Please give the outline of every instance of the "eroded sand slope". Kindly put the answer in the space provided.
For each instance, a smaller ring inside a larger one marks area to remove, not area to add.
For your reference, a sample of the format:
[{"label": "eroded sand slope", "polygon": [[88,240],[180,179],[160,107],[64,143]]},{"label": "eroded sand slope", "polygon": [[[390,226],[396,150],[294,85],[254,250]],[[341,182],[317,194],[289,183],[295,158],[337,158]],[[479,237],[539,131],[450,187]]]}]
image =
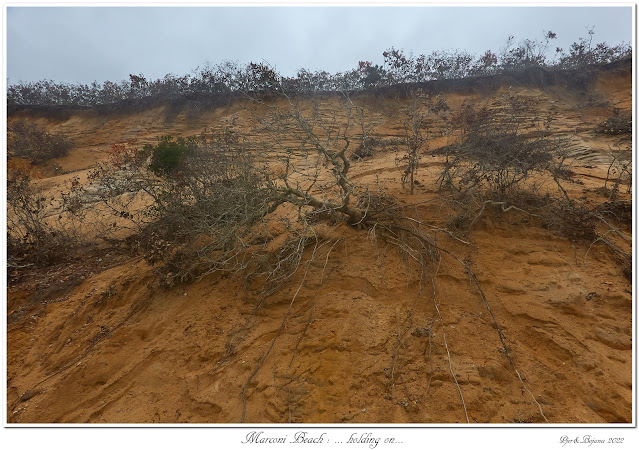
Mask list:
[{"label": "eroded sand slope", "polygon": [[[472,245],[466,245],[441,233],[437,242],[471,264],[486,300],[459,262],[445,254],[427,277],[420,278],[402,255],[369,232],[355,230],[345,224],[316,226],[322,245],[312,263],[302,265],[294,277],[276,294],[263,299],[255,286],[246,285],[241,276],[209,277],[190,285],[161,290],[148,264],[139,258],[108,256],[42,275],[40,280],[8,288],[8,421],[13,422],[303,422],[307,423],[460,422],[473,422],[549,422],[566,423],[629,422],[632,418],[632,287],[614,256],[604,245],[572,242],[532,223],[524,212],[487,213],[466,238]],[[612,107],[631,109],[631,79],[628,71],[602,74],[590,92],[581,94],[555,87],[547,89],[509,89],[534,100],[540,113],[556,112],[560,130],[576,142],[575,182],[567,184],[570,195],[595,203],[606,200],[595,190],[604,183],[613,138],[595,134],[591,129],[611,115]],[[222,127],[231,120],[249,128],[254,112],[242,102],[189,120],[181,115],[168,123],[161,108],[121,118],[72,117],[62,123],[37,119],[51,130],[67,132],[79,145],[71,155],[57,162],[65,174],[49,174],[42,182],[52,193],[61,190],[72,176],[81,175],[115,142],[135,138],[140,145],[161,134],[196,135],[205,127]],[[378,184],[404,204],[415,204],[411,213],[443,227],[447,223],[444,202],[434,183],[443,160],[426,154],[418,173],[419,185],[412,196],[402,187],[394,153],[387,149],[354,164],[351,175],[361,183]],[[448,93],[445,98],[453,109],[466,102],[490,106],[508,87],[491,94]],[[401,130],[379,109],[371,113],[379,136],[398,136]],[[499,324],[513,364],[505,353],[495,322]],[[292,213],[281,207],[275,214]]]}]

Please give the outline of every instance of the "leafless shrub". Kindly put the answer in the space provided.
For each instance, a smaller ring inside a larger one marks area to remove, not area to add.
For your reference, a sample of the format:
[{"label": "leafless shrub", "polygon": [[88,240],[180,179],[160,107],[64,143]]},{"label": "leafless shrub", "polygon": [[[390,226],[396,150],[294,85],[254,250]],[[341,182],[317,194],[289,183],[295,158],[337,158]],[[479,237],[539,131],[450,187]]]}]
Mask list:
[{"label": "leafless shrub", "polygon": [[[506,95],[491,109],[485,107],[477,109],[471,105],[466,105],[452,117],[451,126],[459,133],[459,142],[445,147],[442,151],[446,156],[446,161],[438,182],[441,189],[445,188],[457,193],[465,193],[493,200],[501,201],[516,192],[523,183],[540,174],[551,174],[558,184],[569,145],[563,139],[552,137],[547,129],[530,117],[531,105],[528,99],[517,96]],[[533,132],[526,128],[535,128]]]},{"label": "leafless shrub", "polygon": [[608,118],[593,129],[595,133],[611,135],[632,135],[632,117],[631,113],[626,113],[619,115],[618,110],[614,109],[616,114]]},{"label": "leafless shrub", "polygon": [[555,49],[559,60],[554,62],[554,66],[560,69],[565,68],[571,68],[582,69],[589,66],[604,64],[632,57],[632,46],[628,43],[623,43],[616,45],[609,45],[604,42],[599,43],[593,46],[593,39],[595,32],[594,27],[586,28],[588,36],[579,38],[576,42],[572,43],[567,52],[560,48]]},{"label": "leafless shrub", "polygon": [[616,200],[608,201],[598,205],[596,209],[597,213],[610,218],[616,222],[631,227],[632,223],[632,200],[624,200],[618,199]]},{"label": "leafless shrub", "polygon": [[16,120],[7,126],[7,153],[9,158],[21,158],[29,161],[33,164],[37,164],[45,162],[51,159],[66,156],[73,146],[73,142],[64,136],[59,134],[50,134],[33,123],[22,120]]},{"label": "leafless shrub", "polygon": [[352,154],[355,159],[359,160],[371,157],[374,155],[374,149],[383,145],[383,141],[381,139],[372,137],[368,137],[363,139],[356,149]]},{"label": "leafless shrub", "polygon": [[355,104],[347,94],[343,94],[338,104],[332,102],[321,103],[315,98],[308,107],[302,107],[299,103],[281,90],[280,101],[267,103],[257,97],[250,97],[268,109],[268,113],[258,119],[259,125],[257,132],[264,137],[264,142],[257,144],[257,148],[267,146],[271,161],[276,161],[281,168],[272,178],[275,194],[281,202],[295,205],[300,211],[307,207],[319,210],[331,210],[346,218],[351,225],[365,227],[370,218],[360,209],[353,205],[353,200],[366,190],[350,180],[351,159],[354,143],[366,139],[370,126],[366,123],[364,107]]},{"label": "leafless shrub", "polygon": [[[159,265],[159,271],[166,284],[189,282],[213,273],[232,273],[243,269],[263,258],[266,266],[252,268],[253,273],[266,273],[267,284],[275,286],[288,277],[293,269],[298,266],[312,222],[321,214],[331,215],[335,221],[346,219],[353,225],[363,226],[368,219],[365,211],[353,204],[352,197],[360,194],[359,188],[349,178],[351,142],[363,139],[355,130],[368,130],[362,122],[363,110],[345,96],[338,108],[316,105],[308,112],[285,96],[286,103],[282,105],[256,98],[256,102],[266,105],[270,114],[260,120],[260,142],[251,141],[248,136],[229,129],[186,139],[161,138],[157,144],[140,148],[122,143],[114,145],[107,162],[96,165],[89,177],[91,184],[68,197],[66,204],[70,210],[97,200],[110,215],[114,229],[129,228],[134,234],[133,240],[151,262]],[[266,248],[270,239],[262,239],[265,217],[282,204],[293,205],[298,211],[297,219],[287,229],[290,236],[280,248]],[[306,232],[297,231],[301,225]]]},{"label": "leafless shrub", "polygon": [[407,164],[403,172],[401,178],[402,186],[408,183],[410,187],[410,193],[414,194],[414,187],[416,183],[415,176],[420,161],[422,148],[426,143],[427,139],[425,135],[427,133],[426,126],[426,117],[424,113],[420,111],[418,93],[414,93],[406,112],[405,118],[402,124],[404,133],[403,142],[406,148],[406,153],[396,158],[397,164]]},{"label": "leafless shrub", "polygon": [[414,187],[418,182],[415,177],[424,147],[428,147],[428,137],[429,132],[428,127],[429,123],[432,119],[431,115],[446,112],[449,108],[444,98],[440,96],[435,97],[425,93],[421,89],[411,92],[409,104],[403,113],[402,127],[404,134],[400,140],[402,145],[406,150],[405,154],[396,158],[396,164],[406,165],[401,177],[402,186],[408,183],[412,195],[414,192]]},{"label": "leafless shrub", "polygon": [[608,201],[614,201],[619,194],[620,185],[626,185],[626,194],[630,193],[632,189],[632,153],[629,147],[626,151],[611,152],[612,159],[608,167],[605,184],[604,185],[604,191],[608,193]]},{"label": "leafless shrub", "polygon": [[[355,130],[368,130],[363,122],[363,109],[344,96],[338,108],[316,104],[308,111],[284,96],[285,103],[265,102],[261,97],[254,100],[267,107],[268,114],[259,118],[259,143],[231,129],[186,139],[161,138],[156,146],[148,145],[141,149],[121,144],[114,145],[108,163],[97,165],[90,177],[99,200],[121,222],[128,222],[137,235],[136,242],[150,261],[160,265],[159,270],[167,284],[192,281],[212,273],[228,273],[246,269],[249,263],[265,258],[266,268],[252,268],[255,273],[268,273],[267,284],[276,285],[288,276],[288,268],[297,266],[305,245],[299,243],[309,237],[294,230],[301,226],[307,230],[320,215],[330,215],[335,222],[345,219],[354,226],[364,226],[369,219],[365,211],[353,203],[352,198],[365,192],[349,179],[351,141],[362,140]],[[260,242],[257,223],[265,223],[265,217],[282,204],[293,205],[298,211],[297,218],[287,231],[291,236],[280,249],[265,248],[269,239]]]},{"label": "leafless shrub", "polygon": [[37,172],[27,164],[11,162],[8,164],[7,183],[7,266],[9,270],[17,270],[43,267],[70,259],[74,248],[78,248],[79,242],[73,239],[68,230],[61,227],[53,227],[46,211],[50,200],[34,181],[38,176]]},{"label": "leafless shrub", "polygon": [[[314,224],[321,220],[333,223],[344,221],[357,228],[374,228],[377,224],[398,236],[404,233],[396,227],[387,197],[373,194],[365,187],[357,185],[349,176],[352,143],[359,142],[370,127],[365,121],[365,110],[345,95],[336,103],[334,99],[325,105],[316,101],[303,106],[282,93],[278,102],[251,97],[267,112],[259,117],[257,129],[246,135],[231,129],[186,139],[161,138],[155,146],[148,145],[141,149],[121,144],[114,145],[108,163],[98,164],[90,176],[98,201],[121,223],[128,222],[135,233],[135,241],[150,262],[157,264],[162,278],[167,285],[196,280],[208,275],[244,271],[263,281],[265,293],[282,285],[298,268],[309,242],[319,242]],[[273,235],[269,230],[270,213],[282,205],[290,213],[297,212],[296,217],[287,217],[284,229]]]},{"label": "leafless shrub", "polygon": [[597,227],[598,221],[592,210],[585,205],[572,201],[561,200],[554,204],[544,215],[542,221],[542,226],[553,232],[565,237],[573,241],[593,242],[597,237]]},{"label": "leafless shrub", "polygon": [[[448,226],[457,233],[464,233],[470,230],[487,211],[499,214],[517,212],[522,215],[521,219],[536,223],[555,233],[574,241],[586,242],[605,241],[618,255],[624,252],[603,236],[611,231],[619,233],[596,209],[570,198],[561,182],[572,174],[569,168],[570,142],[552,135],[552,116],[541,123],[531,120],[530,105],[527,100],[518,97],[504,96],[496,107],[478,109],[467,106],[453,116],[452,123],[458,134],[458,142],[443,149],[447,160],[439,179],[440,188],[449,190],[453,214]],[[607,228],[603,235],[598,229],[603,226]],[[618,180],[613,189],[618,189]],[[615,174],[623,172],[619,168]],[[550,178],[554,183],[548,184]]]},{"label": "leafless shrub", "polygon": [[247,242],[252,226],[274,207],[277,200],[271,197],[272,189],[268,181],[259,170],[248,153],[242,151],[241,142],[231,147],[227,135],[219,133],[209,138],[205,135],[176,141],[169,137],[162,138],[156,146],[146,146],[141,149],[116,147],[109,161],[96,167],[91,176],[94,185],[99,186],[99,200],[116,216],[132,224],[138,234],[136,241],[152,263],[161,262],[161,273],[168,284],[192,281],[215,271],[232,272],[245,267]]}]

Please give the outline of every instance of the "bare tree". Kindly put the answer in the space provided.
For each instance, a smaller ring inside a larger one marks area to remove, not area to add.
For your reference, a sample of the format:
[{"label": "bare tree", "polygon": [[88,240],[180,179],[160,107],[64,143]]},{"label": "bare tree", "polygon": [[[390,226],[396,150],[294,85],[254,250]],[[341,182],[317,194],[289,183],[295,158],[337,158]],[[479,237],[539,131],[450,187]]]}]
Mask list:
[{"label": "bare tree", "polygon": [[428,127],[430,122],[438,115],[443,112],[446,112],[449,108],[443,97],[439,96],[434,97],[429,94],[425,94],[421,89],[411,91],[409,99],[409,103],[402,113],[402,121],[401,126],[404,133],[401,140],[403,145],[406,149],[406,153],[400,157],[396,158],[398,164],[407,164],[401,176],[402,187],[408,182],[410,189],[410,193],[414,195],[414,187],[417,183],[415,177],[419,164],[423,150],[428,148],[429,131]]},{"label": "bare tree", "polygon": [[[269,114],[259,119],[261,136],[268,136],[264,143],[272,149],[264,151],[284,167],[275,178],[275,193],[281,203],[291,203],[301,208],[307,206],[320,210],[328,210],[343,214],[351,225],[364,225],[368,219],[365,211],[354,205],[353,197],[360,195],[362,188],[353,183],[349,176],[351,167],[352,143],[362,140],[366,129],[364,108],[355,104],[347,94],[343,93],[339,99],[322,104],[315,98],[303,107],[286,94],[282,94],[283,102],[266,103],[256,100],[269,108]],[[358,128],[362,133],[357,134]]]}]

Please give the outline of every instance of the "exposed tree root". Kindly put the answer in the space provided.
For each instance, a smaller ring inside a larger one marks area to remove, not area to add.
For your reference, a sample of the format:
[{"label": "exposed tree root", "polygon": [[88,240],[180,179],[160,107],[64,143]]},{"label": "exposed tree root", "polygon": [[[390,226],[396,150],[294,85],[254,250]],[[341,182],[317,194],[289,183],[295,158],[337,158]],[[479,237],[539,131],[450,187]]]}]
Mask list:
[{"label": "exposed tree root", "polygon": [[269,347],[251,373],[241,389],[240,394],[242,401],[242,409],[241,422],[244,423],[246,418],[246,405],[247,397],[246,393],[249,385],[253,379],[257,374],[263,365],[268,356],[274,348],[275,344],[281,333],[291,312],[296,299],[300,292],[306,280],[311,263],[314,261],[317,250],[328,242],[328,241],[322,243],[318,245],[317,240],[311,255],[305,263],[305,270],[301,281],[294,295],[293,296],[288,308],[282,319],[280,326],[272,340]]},{"label": "exposed tree root", "polygon": [[[437,245],[430,239],[422,234],[418,231],[401,225],[393,224],[392,226],[394,236],[389,237],[401,248],[406,247],[410,256],[417,260],[416,255],[420,253],[413,249],[404,242],[402,243],[397,236],[402,231],[415,238],[424,248],[431,247],[450,256],[455,260],[463,267],[478,290],[485,306],[489,312],[499,336],[501,343],[510,365],[520,381],[524,390],[528,392],[537,407],[542,418],[547,422],[549,422],[544,414],[541,406],[532,393],[526,385],[520,373],[517,369],[511,356],[504,337],[502,330],[478,281],[474,273],[470,268],[468,263],[462,260],[450,251]],[[459,391],[467,420],[468,416],[461,390],[453,372],[448,347],[445,336],[445,331],[443,329],[444,336],[444,342],[449,359],[449,367]],[[433,297],[436,310],[440,321],[443,325],[441,314],[436,299],[435,285],[433,280]],[[421,262],[422,270],[424,270],[424,266]]]},{"label": "exposed tree root", "polygon": [[442,327],[442,333],[444,345],[447,353],[447,357],[449,365],[449,370],[457,388],[461,401],[467,423],[470,423],[468,412],[466,406],[461,388],[457,380],[452,364],[452,360],[447,342],[445,330],[445,325],[443,321],[437,300],[436,289],[436,283],[435,279],[437,275],[438,270],[432,278],[433,292],[433,302],[437,313],[438,319]]},{"label": "exposed tree root", "polygon": [[521,383],[523,388],[530,396],[538,408],[540,414],[546,422],[549,422],[545,415],[544,415],[542,407],[536,399],[533,393],[529,390],[516,367],[513,361],[503,335],[503,333],[495,316],[475,275],[465,263],[464,265],[471,279],[477,288],[487,309],[490,314],[497,331],[505,353],[513,370],[516,374]]},{"label": "exposed tree root", "polygon": [[324,277],[330,254],[334,248],[341,239],[337,239],[328,251],[326,257],[324,265],[322,269],[321,276],[319,283],[313,295],[313,300],[309,312],[309,316],[306,324],[297,342],[292,354],[288,367],[290,369],[296,354],[298,348],[308,329],[314,320],[313,317],[315,305],[315,299],[319,290],[323,283]]}]

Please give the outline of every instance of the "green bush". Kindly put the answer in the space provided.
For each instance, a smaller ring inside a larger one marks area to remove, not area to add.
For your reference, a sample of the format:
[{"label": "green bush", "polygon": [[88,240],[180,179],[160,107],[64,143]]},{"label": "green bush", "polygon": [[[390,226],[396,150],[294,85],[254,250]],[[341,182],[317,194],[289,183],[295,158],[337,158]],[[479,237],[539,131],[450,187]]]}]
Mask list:
[{"label": "green bush", "polygon": [[159,143],[154,146],[147,144],[144,146],[143,151],[151,155],[151,160],[148,168],[155,174],[159,176],[170,176],[178,173],[185,156],[193,153],[196,143],[193,138],[184,139],[180,138],[174,141],[172,136],[164,136],[159,139]]}]

